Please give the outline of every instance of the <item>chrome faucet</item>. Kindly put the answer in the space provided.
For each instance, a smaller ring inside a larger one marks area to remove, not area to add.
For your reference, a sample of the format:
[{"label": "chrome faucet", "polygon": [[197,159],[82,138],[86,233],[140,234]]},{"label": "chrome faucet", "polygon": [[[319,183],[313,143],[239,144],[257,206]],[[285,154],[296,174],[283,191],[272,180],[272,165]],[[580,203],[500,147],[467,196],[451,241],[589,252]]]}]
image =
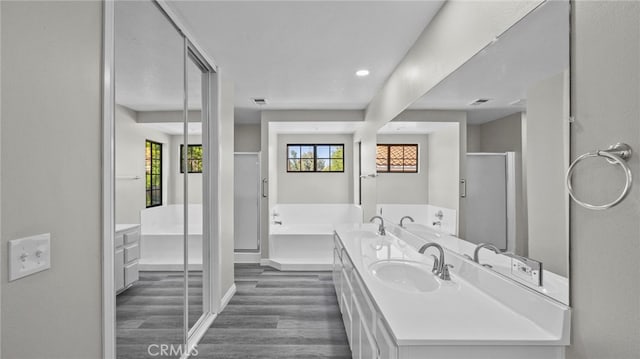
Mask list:
[{"label": "chrome faucet", "polygon": [[439,278],[443,280],[450,280],[449,269],[450,265],[445,264],[445,260],[444,251],[442,247],[438,244],[434,242],[430,242],[423,245],[418,251],[419,253],[424,254],[427,249],[431,247],[437,248],[439,252],[439,259],[434,258],[434,266],[433,270],[434,274],[439,275]]},{"label": "chrome faucet", "polygon": [[380,224],[378,230],[378,234],[382,236],[386,235],[386,233],[384,225],[384,219],[380,216],[373,216],[370,220],[371,223],[373,223],[375,219],[379,219],[380,220]]},{"label": "chrome faucet", "polygon": [[474,262],[479,263],[479,253],[480,249],[485,248],[486,248],[493,251],[495,253],[499,255],[502,251],[495,246],[491,244],[485,243],[481,243],[479,244],[478,244],[474,251],[474,255],[473,258]]},{"label": "chrome faucet", "polygon": [[404,227],[403,222],[406,219],[410,220],[411,222],[415,222],[413,218],[410,216],[405,216],[400,219],[400,227]]}]

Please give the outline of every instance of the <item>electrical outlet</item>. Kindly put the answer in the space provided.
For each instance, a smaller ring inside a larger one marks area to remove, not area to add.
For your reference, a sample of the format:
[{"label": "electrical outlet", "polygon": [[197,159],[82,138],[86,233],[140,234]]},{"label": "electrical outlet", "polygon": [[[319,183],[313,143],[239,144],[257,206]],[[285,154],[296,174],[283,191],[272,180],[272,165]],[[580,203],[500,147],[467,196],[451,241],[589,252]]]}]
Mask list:
[{"label": "electrical outlet", "polygon": [[538,286],[542,286],[542,263],[528,258],[522,257],[517,258],[511,258],[512,268],[512,274],[529,282]]},{"label": "electrical outlet", "polygon": [[42,234],[9,241],[9,281],[15,280],[51,268],[50,255],[50,233]]}]

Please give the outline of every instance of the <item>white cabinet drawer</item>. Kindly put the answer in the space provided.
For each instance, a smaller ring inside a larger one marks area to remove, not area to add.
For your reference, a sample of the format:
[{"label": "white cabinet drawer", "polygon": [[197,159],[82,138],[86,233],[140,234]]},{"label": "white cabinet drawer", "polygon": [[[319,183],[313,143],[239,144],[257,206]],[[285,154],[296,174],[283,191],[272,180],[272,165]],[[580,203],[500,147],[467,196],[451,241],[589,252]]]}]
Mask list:
[{"label": "white cabinet drawer", "polygon": [[127,286],[131,284],[139,279],[138,264],[139,263],[135,262],[124,267],[124,272],[125,286]]},{"label": "white cabinet drawer", "polygon": [[347,308],[350,313],[352,309],[352,297],[353,293],[351,284],[349,280],[347,279],[347,275],[345,270],[344,269],[341,273],[341,291],[343,299],[343,306]]},{"label": "white cabinet drawer", "polygon": [[361,359],[361,354],[362,350],[361,345],[361,338],[362,334],[360,313],[355,303],[352,307],[351,326],[351,341],[352,359]]},{"label": "white cabinet drawer", "polygon": [[[372,336],[368,331],[362,330],[361,337],[361,352],[360,359],[378,359],[378,350],[374,340],[373,340]],[[384,359],[381,356],[380,359]]]},{"label": "white cabinet drawer", "polygon": [[342,253],[343,247],[337,234],[334,234],[334,238],[333,236],[334,242],[334,248],[336,248],[340,256],[342,257]]},{"label": "white cabinet drawer", "polygon": [[135,243],[134,245],[130,246],[124,248],[125,262],[126,263],[139,259],[140,255],[140,248],[139,243]]},{"label": "white cabinet drawer", "polygon": [[124,235],[122,234],[116,234],[114,240],[114,242],[115,248],[120,247],[124,244]]},{"label": "white cabinet drawer", "polygon": [[[352,343],[352,322],[351,313],[348,307],[344,305],[344,309],[342,313],[342,317],[348,341],[350,348],[352,348],[351,341]],[[341,300],[345,302],[346,298],[343,293]]]},{"label": "white cabinet drawer", "polygon": [[140,233],[137,229],[136,231],[130,232],[124,234],[124,240],[125,244],[130,244],[138,242],[140,237]]},{"label": "white cabinet drawer", "polygon": [[360,279],[358,274],[354,272],[354,280],[352,284],[354,295],[355,300],[357,301],[362,313],[361,312],[362,320],[366,327],[369,332],[374,333],[375,329],[376,317],[376,310],[372,302],[369,297],[368,293],[364,285]]},{"label": "white cabinet drawer", "polygon": [[376,336],[375,336],[380,352],[380,358],[391,359],[397,359],[398,355],[398,351],[397,347],[394,343],[393,339],[387,330],[385,324],[379,319],[376,326]]},{"label": "white cabinet drawer", "polygon": [[118,291],[124,288],[125,284],[124,275],[124,250],[121,248],[115,251],[114,262],[114,276],[115,280],[114,284],[115,286],[115,290]]},{"label": "white cabinet drawer", "polygon": [[334,265],[332,275],[333,280],[336,293],[336,297],[338,298],[338,302],[340,307],[340,311],[342,312],[342,301],[340,300],[342,293],[342,283],[341,279],[342,273],[342,263],[340,258],[336,249],[334,249]]}]

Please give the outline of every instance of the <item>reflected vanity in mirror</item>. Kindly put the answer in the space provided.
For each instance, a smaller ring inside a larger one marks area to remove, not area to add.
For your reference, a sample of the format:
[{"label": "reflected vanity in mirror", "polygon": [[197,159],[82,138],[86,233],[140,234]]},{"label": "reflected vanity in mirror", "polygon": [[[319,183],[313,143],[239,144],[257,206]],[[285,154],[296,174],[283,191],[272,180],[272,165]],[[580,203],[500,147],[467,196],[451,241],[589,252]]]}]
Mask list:
[{"label": "reflected vanity in mirror", "polygon": [[377,212],[390,222],[398,225],[404,216],[402,228],[428,241],[436,242],[474,264],[496,272],[565,304],[569,304],[568,221],[568,196],[564,187],[564,175],[568,166],[569,122],[569,2],[546,2],[479,52],[456,71],[377,132]]}]

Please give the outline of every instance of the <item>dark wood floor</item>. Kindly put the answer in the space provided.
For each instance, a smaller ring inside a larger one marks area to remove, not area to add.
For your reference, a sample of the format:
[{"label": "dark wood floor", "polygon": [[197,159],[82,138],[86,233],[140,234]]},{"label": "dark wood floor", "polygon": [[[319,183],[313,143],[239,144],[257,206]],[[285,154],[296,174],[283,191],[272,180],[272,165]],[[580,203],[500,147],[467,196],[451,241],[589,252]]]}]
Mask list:
[{"label": "dark wood floor", "polygon": [[[177,349],[182,340],[183,317],[183,298],[184,286],[183,272],[140,272],[140,279],[131,287],[116,297],[116,350],[118,359],[134,359],[160,357],[151,355],[158,353],[159,347],[149,348],[149,345],[173,344]],[[201,272],[190,272],[189,285],[190,323],[195,322],[200,316],[202,312],[202,277]],[[161,356],[165,358],[172,358],[176,356]]]},{"label": "dark wood floor", "polygon": [[[243,359],[304,358],[352,358],[337,303],[330,272],[282,272],[257,265],[236,264],[235,269],[237,292],[223,312],[218,316],[199,344],[197,358]],[[181,272],[142,272],[140,282],[117,297],[117,346],[119,359],[152,358],[147,351],[149,343],[180,343],[182,319],[182,283]],[[190,275],[190,304],[194,310],[201,310],[201,276]],[[198,317],[193,310],[190,320],[194,321]]]}]

